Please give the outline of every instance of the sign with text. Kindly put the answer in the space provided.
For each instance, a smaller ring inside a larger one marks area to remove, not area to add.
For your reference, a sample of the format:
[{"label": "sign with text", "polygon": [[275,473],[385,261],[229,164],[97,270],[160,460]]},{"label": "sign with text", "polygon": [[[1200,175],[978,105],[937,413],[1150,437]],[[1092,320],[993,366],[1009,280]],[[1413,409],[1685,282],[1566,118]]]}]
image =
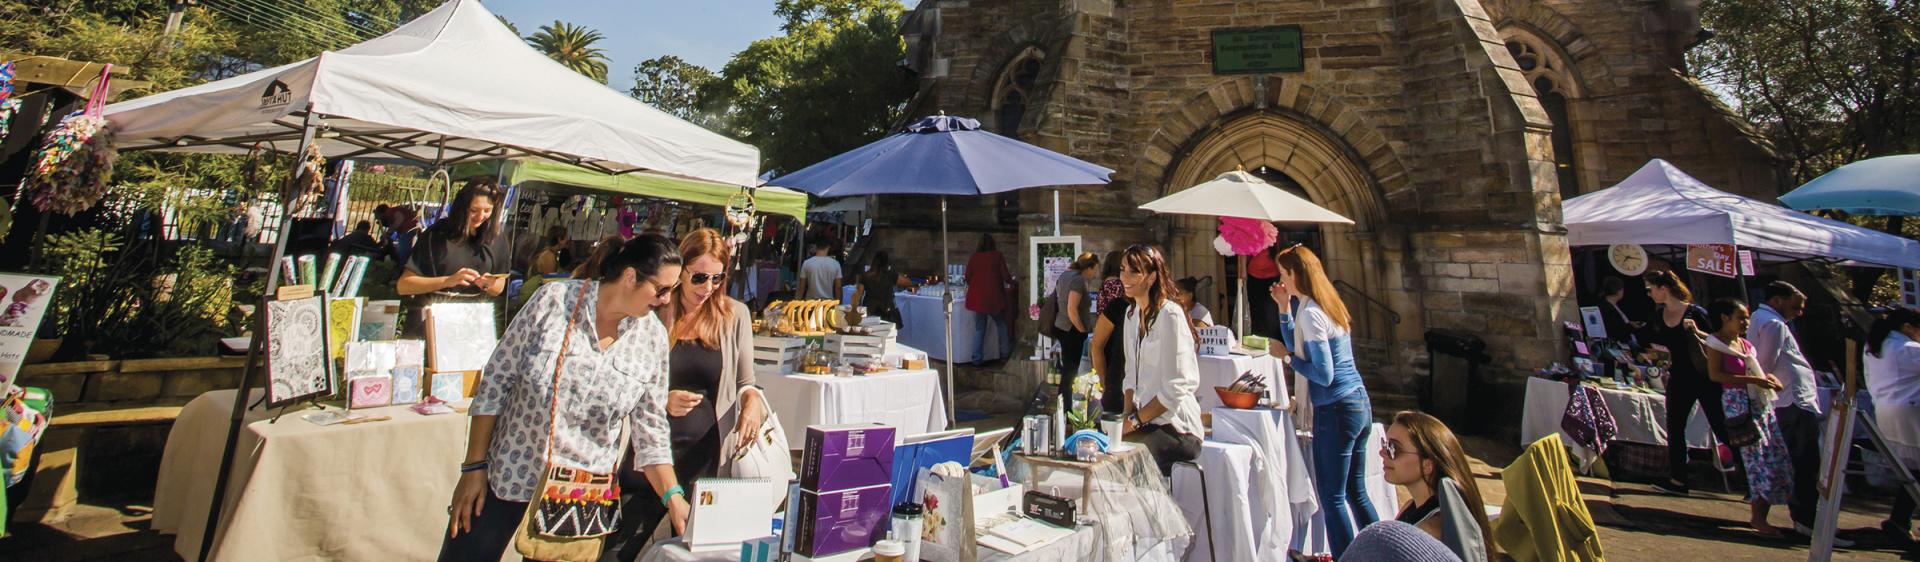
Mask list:
[{"label": "sign with text", "polygon": [[1219,356],[1227,356],[1231,354],[1231,347],[1235,340],[1233,333],[1229,327],[1215,325],[1197,329],[1200,340],[1198,351],[1198,355]]},{"label": "sign with text", "polygon": [[1736,251],[1734,245],[1714,244],[1689,245],[1686,260],[1687,269],[1698,272],[1730,278],[1736,277]]},{"label": "sign with text", "polygon": [[13,383],[31,345],[41,320],[51,301],[59,278],[53,277],[10,274],[0,274],[0,306],[5,307],[0,313],[0,396],[4,395]]},{"label": "sign with text", "polygon": [[1297,26],[1275,26],[1271,27],[1218,29],[1212,32],[1213,70],[1214,74],[1244,74],[1290,72],[1300,72],[1304,70],[1304,60],[1301,28]]},{"label": "sign with text", "polygon": [[1751,277],[1756,275],[1756,259],[1753,252],[1749,250],[1740,250],[1738,253],[1740,274],[1744,276]]}]

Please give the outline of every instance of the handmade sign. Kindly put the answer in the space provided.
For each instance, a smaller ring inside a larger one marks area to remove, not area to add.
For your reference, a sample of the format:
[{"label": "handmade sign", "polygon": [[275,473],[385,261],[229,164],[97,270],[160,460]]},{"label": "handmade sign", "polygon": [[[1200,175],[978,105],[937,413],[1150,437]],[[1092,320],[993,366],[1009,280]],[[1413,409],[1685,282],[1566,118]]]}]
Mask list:
[{"label": "handmade sign", "polygon": [[1231,355],[1231,347],[1235,340],[1231,328],[1216,325],[1197,329],[1200,340],[1198,355],[1223,356]]},{"label": "handmade sign", "polygon": [[271,297],[265,301],[262,331],[267,337],[267,367],[269,383],[268,407],[279,407],[302,399],[333,394],[332,363],[328,354],[327,308],[321,296],[286,301]]},{"label": "handmade sign", "polygon": [[1718,244],[1688,245],[1686,263],[1689,270],[1730,278],[1736,277],[1736,251],[1733,245]]},{"label": "handmade sign", "polygon": [[428,365],[434,372],[459,371],[481,371],[489,359],[497,342],[492,303],[438,303],[427,306]]},{"label": "handmade sign", "polygon": [[4,304],[4,311],[0,311],[0,396],[6,395],[22,364],[32,343],[41,319],[52,300],[52,294],[60,278],[7,274],[0,274],[0,304]]}]

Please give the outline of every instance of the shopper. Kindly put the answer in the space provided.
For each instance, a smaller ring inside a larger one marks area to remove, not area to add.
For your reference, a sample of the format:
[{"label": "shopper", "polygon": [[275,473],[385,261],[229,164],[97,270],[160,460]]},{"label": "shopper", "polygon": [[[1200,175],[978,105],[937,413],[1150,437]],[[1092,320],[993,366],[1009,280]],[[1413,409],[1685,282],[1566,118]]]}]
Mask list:
[{"label": "shopper", "polygon": [[1821,463],[1820,432],[1824,414],[1817,398],[1818,381],[1815,372],[1806,358],[1790,325],[1805,310],[1806,296],[1794,286],[1784,281],[1774,281],[1765,288],[1765,301],[1753,315],[1745,336],[1754,348],[1754,357],[1761,371],[1775,376],[1783,385],[1772,408],[1792,466],[1793,493],[1787,505],[1796,532],[1810,536],[1815,523],[1817,503],[1817,476]]},{"label": "shopper", "polygon": [[1173,463],[1193,460],[1199,453],[1205,431],[1195,393],[1199,385],[1199,370],[1196,350],[1183,310],[1168,298],[1174,287],[1165,260],[1156,249],[1136,244],[1123,252],[1122,280],[1133,303],[1121,327],[1126,355],[1125,394],[1129,412],[1123,420],[1123,432],[1129,439],[1144,443],[1156,462],[1163,476],[1170,476]]},{"label": "shopper", "polygon": [[564,227],[556,225],[548,228],[547,233],[543,240],[544,246],[534,259],[532,267],[532,274],[536,277],[549,275],[563,271],[570,263],[569,255],[571,243]]},{"label": "shopper", "polygon": [[[1454,434],[1444,423],[1428,414],[1410,411],[1396,413],[1386,432],[1381,455],[1386,482],[1406,488],[1410,497],[1394,520],[1413,525],[1437,539],[1446,540],[1445,529],[1472,529],[1474,536],[1458,541],[1463,548],[1454,551],[1463,560],[1493,560],[1494,544],[1484,502],[1462,446]],[[1462,505],[1443,510],[1443,497],[1449,493],[1456,493]],[[1466,545],[1472,545],[1473,552],[1464,552]]]},{"label": "shopper", "polygon": [[1270,289],[1270,295],[1283,312],[1279,328],[1293,369],[1308,379],[1308,395],[1313,408],[1312,453],[1318,497],[1327,520],[1329,540],[1335,557],[1345,550],[1357,530],[1379,520],[1365,487],[1365,447],[1370,435],[1372,416],[1369,396],[1355,364],[1351,341],[1351,316],[1315,254],[1304,246],[1296,245],[1280,252],[1275,258],[1280,270],[1279,281]]},{"label": "shopper", "polygon": [[410,205],[391,206],[383,204],[374,208],[374,217],[383,229],[382,243],[389,248],[395,260],[402,264],[409,263],[412,251],[422,230],[418,209]]},{"label": "shopper", "polygon": [[[1886,451],[1920,476],[1920,312],[1908,309],[1896,309],[1874,322],[1869,331],[1864,367],[1868,387],[1875,409],[1875,421],[1891,451]],[[1889,518],[1880,525],[1889,535],[1903,542],[1912,541],[1912,519],[1917,503],[1905,490],[1896,490]]]},{"label": "shopper", "polygon": [[1106,253],[1102,261],[1101,278],[1095,306],[1097,311],[1105,311],[1110,303],[1116,299],[1124,298],[1126,293],[1124,286],[1120,278],[1122,250],[1114,250]]},{"label": "shopper", "polygon": [[[722,235],[709,227],[693,231],[682,239],[678,251],[685,265],[669,302],[659,311],[670,341],[666,408],[676,482],[693,487],[701,479],[726,475],[719,470],[731,463],[720,457],[723,436],[732,433],[750,442],[766,417],[765,398],[754,384],[751,314],[745,304],[726,296],[731,251]],[[630,456],[622,459],[620,474],[624,497],[620,530],[607,544],[605,560],[631,561],[637,558],[667,510],[654,499],[660,497],[643,472],[633,468]]]},{"label": "shopper", "polygon": [[522,530],[522,520],[549,464],[612,476],[629,444],[619,440],[624,425],[630,435],[631,455],[646,475],[650,489],[667,491],[663,495],[633,500],[662,502],[676,532],[684,528],[690,508],[674,469],[667,408],[668,378],[667,329],[652,312],[665,304],[681,278],[681,258],[671,241],[657,235],[643,235],[623,244],[602,262],[596,280],[572,280],[544,285],[510,325],[487,365],[468,414],[472,417],[467,452],[448,510],[451,518],[439,561],[495,561]]},{"label": "shopper", "polygon": [[888,253],[880,250],[871,258],[868,270],[859,276],[856,284],[853,302],[865,308],[868,316],[878,317],[896,324],[900,323],[900,315],[896,305],[895,294],[897,288],[912,286],[911,282],[903,275],[893,269]]},{"label": "shopper", "polygon": [[1758,437],[1754,442],[1737,447],[1748,476],[1748,490],[1746,498],[1750,505],[1750,525],[1761,537],[1780,538],[1785,536],[1767,520],[1771,505],[1787,503],[1793,495],[1793,469],[1784,438],[1773,414],[1774,395],[1784,387],[1777,378],[1761,369],[1755,355],[1755,348],[1743,336],[1749,328],[1750,314],[1745,304],[1737,299],[1725,298],[1713,302],[1707,310],[1719,327],[1707,340],[1707,373],[1710,379],[1724,386],[1723,403],[1730,429],[1739,428]]},{"label": "shopper", "polygon": [[410,339],[425,338],[425,306],[436,302],[490,302],[505,289],[508,270],[507,257],[497,245],[498,221],[492,220],[496,205],[501,202],[500,190],[491,177],[471,178],[456,195],[446,217],[435,223],[420,236],[396,284],[396,291],[405,298],[402,337]]},{"label": "shopper", "polygon": [[1088,281],[1099,266],[1099,257],[1091,252],[1082,252],[1056,280],[1054,290],[1057,306],[1057,313],[1053,321],[1056,336],[1061,345],[1060,370],[1058,389],[1067,410],[1072,411],[1072,389],[1088,339],[1093,327],[1092,300]]},{"label": "shopper", "polygon": [[1204,305],[1197,302],[1199,288],[1201,284],[1197,278],[1188,277],[1177,280],[1176,284],[1179,289],[1175,298],[1176,302],[1182,306],[1188,317],[1193,327],[1197,328],[1210,326],[1215,324],[1210,312]]},{"label": "shopper", "polygon": [[1011,304],[1010,295],[1014,287],[1013,277],[1007,266],[1005,257],[999,250],[991,234],[983,234],[975,252],[968,260],[965,270],[967,288],[965,308],[975,317],[976,346],[971,357],[973,364],[982,364],[989,338],[997,338],[1009,329],[1006,320]]},{"label": "shopper", "polygon": [[367,256],[377,256],[381,250],[379,243],[371,234],[371,222],[364,220],[356,222],[354,231],[334,241],[330,247],[330,251],[343,257],[356,255]]},{"label": "shopper", "polygon": [[840,263],[830,255],[832,244],[828,241],[816,242],[812,249],[812,257],[803,262],[798,278],[797,288],[804,299],[813,300],[840,300],[839,292],[842,269]]},{"label": "shopper", "polygon": [[1654,483],[1654,488],[1666,493],[1682,495],[1689,493],[1687,482],[1688,464],[1686,433],[1691,412],[1696,404],[1707,418],[1711,430],[1721,443],[1727,443],[1722,386],[1708,378],[1703,343],[1712,324],[1705,309],[1691,303],[1692,292],[1672,271],[1654,271],[1645,277],[1650,295],[1656,304],[1654,319],[1643,331],[1640,341],[1645,344],[1662,346],[1671,354],[1671,361],[1666,389],[1666,434],[1671,437],[1668,441],[1669,477],[1667,481]]},{"label": "shopper", "polygon": [[1600,308],[1607,339],[1631,344],[1634,340],[1634,333],[1642,327],[1644,323],[1630,320],[1619,304],[1625,297],[1625,284],[1620,278],[1611,276],[1604,279],[1601,284],[1601,299]]},{"label": "shopper", "polygon": [[1090,341],[1094,371],[1100,373],[1102,384],[1102,411],[1117,415],[1127,410],[1124,390],[1126,367],[1124,339],[1120,333],[1132,300],[1127,297],[1124,284],[1120,279],[1123,252],[1118,249],[1107,253],[1102,266],[1102,283],[1096,302],[1099,312]]}]

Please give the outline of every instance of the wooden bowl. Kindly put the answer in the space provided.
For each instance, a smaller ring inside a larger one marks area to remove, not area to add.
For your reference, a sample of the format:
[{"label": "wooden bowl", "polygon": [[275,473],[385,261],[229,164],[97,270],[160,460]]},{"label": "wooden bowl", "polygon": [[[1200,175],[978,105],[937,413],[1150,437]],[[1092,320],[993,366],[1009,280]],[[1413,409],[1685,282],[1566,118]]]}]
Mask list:
[{"label": "wooden bowl", "polygon": [[1250,409],[1255,407],[1258,403],[1260,395],[1255,393],[1230,391],[1227,387],[1216,386],[1214,389],[1225,406],[1236,409]]}]

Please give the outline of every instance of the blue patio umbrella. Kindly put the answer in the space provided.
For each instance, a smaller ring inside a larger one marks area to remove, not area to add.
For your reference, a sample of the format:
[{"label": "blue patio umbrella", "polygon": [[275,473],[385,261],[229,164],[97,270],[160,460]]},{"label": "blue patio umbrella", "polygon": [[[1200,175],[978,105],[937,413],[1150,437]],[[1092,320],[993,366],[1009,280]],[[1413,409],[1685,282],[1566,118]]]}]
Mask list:
[{"label": "blue patio umbrella", "polygon": [[[978,120],[943,115],[924,117],[898,133],[770,181],[766,185],[795,189],[825,197],[865,195],[941,195],[942,264],[950,263],[947,254],[946,196],[976,196],[1037,187],[1108,184],[1112,170],[980,129]],[[949,421],[953,421],[954,405],[951,290],[942,297],[946,320],[946,396]]]},{"label": "blue patio umbrella", "polygon": [[1854,214],[1912,216],[1920,215],[1920,153],[1872,158],[1845,165],[1828,172],[1780,197],[1782,204],[1798,210],[1833,209]]}]

